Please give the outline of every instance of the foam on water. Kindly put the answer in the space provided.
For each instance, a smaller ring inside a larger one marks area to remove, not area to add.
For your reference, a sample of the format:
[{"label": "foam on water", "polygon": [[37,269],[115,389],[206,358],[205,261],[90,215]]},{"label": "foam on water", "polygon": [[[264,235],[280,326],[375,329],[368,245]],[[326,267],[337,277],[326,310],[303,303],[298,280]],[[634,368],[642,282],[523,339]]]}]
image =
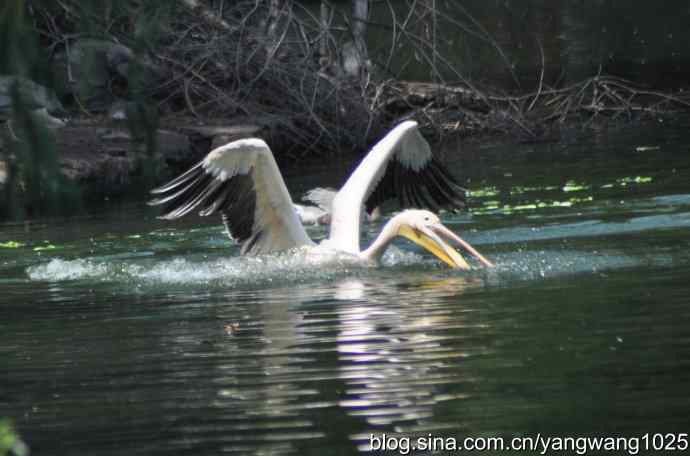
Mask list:
[{"label": "foam on water", "polygon": [[[26,272],[30,280],[51,282],[74,281],[108,283],[138,287],[165,285],[219,287],[238,286],[249,287],[298,283],[327,282],[342,276],[364,277],[371,274],[371,265],[361,265],[348,254],[338,254],[328,249],[320,250],[297,249],[279,254],[254,257],[229,256],[216,249],[169,257],[166,249],[158,253],[148,245],[146,250],[138,250],[127,243],[117,246],[124,251],[108,255],[71,259],[57,257],[45,262],[27,267]],[[486,277],[488,284],[506,284],[516,280],[537,280],[564,275],[634,267],[652,263],[661,266],[678,263],[677,252],[671,258],[665,252],[643,251],[624,254],[610,245],[598,252],[576,249],[563,243],[563,249],[550,247],[545,250],[531,242],[563,237],[568,238],[616,234],[642,230],[655,223],[665,228],[682,226],[688,222],[688,213],[630,218],[626,221],[605,223],[598,220],[584,220],[576,223],[537,227],[520,226],[487,231],[477,234],[472,241],[480,245],[508,243],[510,251],[496,251],[480,248],[498,267],[491,271],[480,270],[469,275]],[[405,268],[408,274],[412,269],[450,276],[468,275],[462,271],[449,270],[435,258],[428,254],[391,245],[382,259],[383,268],[377,274],[396,274],[395,268]]]},{"label": "foam on water", "polygon": [[[358,264],[350,255],[330,253],[326,260],[303,250],[299,249],[279,254],[254,257],[241,257],[237,256],[199,259],[177,257],[170,259],[161,259],[150,256],[124,257],[117,255],[108,257],[71,259],[55,258],[47,262],[27,267],[26,272],[30,280],[55,282],[80,280],[87,281],[145,284],[202,284],[223,286],[245,284],[290,283],[328,280],[346,274],[357,274],[373,266]],[[428,259],[417,254],[392,247],[384,256],[382,263],[388,267],[399,265],[433,264],[433,259]]]},{"label": "foam on water", "polygon": [[[257,257],[226,257],[211,259],[193,259],[178,257],[168,259],[144,258],[112,259],[78,259],[70,260],[55,258],[46,263],[29,267],[26,271],[30,280],[54,282],[65,281],[104,282],[142,287],[161,285],[227,287],[243,286],[247,288],[318,282],[322,283],[345,277],[362,278],[371,276],[371,265],[359,264],[346,255],[325,263],[301,251]],[[506,285],[514,281],[541,280],[570,274],[593,273],[626,268],[633,268],[642,264],[654,263],[660,266],[668,266],[670,259],[658,254],[643,258],[612,252],[585,252],[574,250],[519,250],[491,255],[497,267],[491,270],[481,269],[470,273],[448,269],[433,258],[395,248],[384,256],[382,269],[376,274],[395,274],[396,268],[404,267],[409,275],[409,267],[437,276],[440,272],[443,277],[465,276],[479,278],[483,277],[486,285]]]},{"label": "foam on water", "polygon": [[105,264],[86,259],[68,260],[64,260],[56,258],[46,263],[33,266],[27,268],[27,274],[31,280],[56,281],[60,281],[86,279],[94,279],[107,276],[109,272],[109,267]]}]

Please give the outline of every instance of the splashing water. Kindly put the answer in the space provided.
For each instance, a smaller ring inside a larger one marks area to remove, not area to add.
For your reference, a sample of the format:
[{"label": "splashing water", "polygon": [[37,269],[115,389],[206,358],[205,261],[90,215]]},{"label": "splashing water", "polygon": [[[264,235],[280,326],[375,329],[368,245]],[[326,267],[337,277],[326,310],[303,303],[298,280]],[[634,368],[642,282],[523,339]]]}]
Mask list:
[{"label": "splashing water", "polygon": [[[197,260],[180,257],[162,260],[150,257],[140,258],[77,259],[71,260],[56,258],[44,263],[28,267],[26,272],[30,280],[54,282],[67,281],[80,281],[123,283],[133,283],[139,286],[174,285],[187,286],[236,287],[278,286],[294,283],[326,282],[343,277],[368,277],[377,266],[353,261],[349,255],[341,254],[327,264],[300,250],[278,254],[255,257],[226,257],[213,259]],[[632,267],[640,264],[640,258],[613,252],[592,253],[564,250],[541,250],[510,252],[494,255],[497,267],[491,270],[479,269],[471,273],[448,269],[433,258],[393,247],[384,256],[381,263],[387,274],[399,269],[435,270],[445,276],[473,275],[486,277],[488,284],[508,283],[517,280],[537,280],[577,273],[595,273],[608,270]],[[647,260],[660,264],[664,264],[665,259],[660,257]]]},{"label": "splashing water", "polygon": [[[126,258],[111,256],[106,259],[86,258],[73,259],[53,258],[49,262],[27,267],[26,272],[30,280],[39,281],[66,281],[81,280],[107,282],[134,282],[138,284],[214,285],[222,286],[280,284],[330,280],[343,275],[357,275],[372,267],[353,260],[350,255],[330,252],[327,259],[313,256],[308,250],[297,249],[289,252],[255,257],[241,257],[235,256],[201,260],[196,260],[179,257],[163,260],[150,257]],[[427,259],[413,252],[409,252],[393,247],[383,256],[382,263],[385,267],[405,266],[419,264],[434,264],[433,259]]]}]

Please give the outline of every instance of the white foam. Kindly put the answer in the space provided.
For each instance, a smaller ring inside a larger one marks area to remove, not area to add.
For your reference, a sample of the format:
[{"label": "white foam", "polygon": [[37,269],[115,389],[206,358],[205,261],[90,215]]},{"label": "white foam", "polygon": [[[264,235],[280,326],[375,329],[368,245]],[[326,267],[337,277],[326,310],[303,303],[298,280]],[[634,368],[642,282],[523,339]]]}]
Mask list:
[{"label": "white foam", "polygon": [[403,250],[393,245],[390,245],[381,259],[381,263],[385,266],[412,265],[427,262],[431,260],[437,262],[438,260],[427,258],[414,252]]},{"label": "white foam", "polygon": [[[64,281],[106,282],[136,287],[163,285],[193,286],[197,285],[225,287],[242,285],[249,287],[298,283],[327,282],[342,277],[367,277],[371,265],[363,265],[354,261],[350,255],[336,253],[317,255],[310,251],[298,249],[292,252],[255,257],[219,257],[211,258],[189,257],[160,258],[154,256],[91,258],[69,260],[56,258],[45,263],[28,267],[26,271],[30,280],[55,282]],[[492,256],[497,266],[494,270],[477,270],[492,283],[519,280],[534,280],[579,273],[594,273],[605,270],[637,267],[643,259],[614,252],[591,253],[565,250],[541,250],[506,252]],[[438,269],[452,275],[465,273],[448,270],[434,258],[393,247],[385,253],[382,263],[385,268],[404,267],[418,267]],[[644,261],[661,262],[662,258],[645,258]]]},{"label": "white foam", "polygon": [[102,281],[118,283],[134,283],[134,285],[157,284],[197,284],[226,285],[305,282],[317,280],[328,280],[340,275],[365,271],[368,266],[353,262],[351,256],[337,254],[327,259],[328,267],[324,267],[324,258],[311,255],[305,250],[298,250],[291,252],[255,257],[222,257],[207,259],[183,258],[162,259],[153,257],[140,257],[97,259],[78,259],[70,260],[55,258],[46,263],[32,266],[26,270],[29,279],[39,281],[67,281],[71,280]]},{"label": "white foam", "polygon": [[94,262],[86,259],[68,260],[64,260],[57,258],[47,263],[33,266],[27,268],[27,274],[31,280],[52,281],[56,281],[75,280],[89,278],[98,278],[107,275],[108,269],[106,265]]}]

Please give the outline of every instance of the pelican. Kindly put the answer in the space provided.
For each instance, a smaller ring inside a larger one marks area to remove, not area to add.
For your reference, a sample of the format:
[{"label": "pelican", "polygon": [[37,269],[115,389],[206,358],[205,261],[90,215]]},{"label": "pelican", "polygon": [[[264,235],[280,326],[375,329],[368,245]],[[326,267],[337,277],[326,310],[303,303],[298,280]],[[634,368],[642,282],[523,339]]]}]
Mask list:
[{"label": "pelican", "polygon": [[332,208],[332,203],[338,190],[330,188],[314,188],[305,193],[301,198],[304,203],[309,203],[308,205],[294,204],[294,208],[302,225],[329,225],[330,223]]},{"label": "pelican", "polygon": [[[317,187],[308,191],[301,197],[302,201],[310,205],[306,205],[294,204],[295,210],[302,224],[307,225],[330,225],[333,201],[338,191],[332,188],[325,188]],[[381,211],[380,207],[375,207],[369,213],[362,205],[363,216],[363,220],[367,222],[373,222],[379,220],[381,216]]]},{"label": "pelican", "polygon": [[[256,255],[284,251],[299,247],[314,250],[321,258],[324,251],[343,253],[362,263],[377,262],[395,237],[402,236],[419,245],[453,268],[468,270],[471,266],[447,241],[453,241],[466,250],[485,266],[492,267],[492,263],[441,223],[437,215],[430,211],[442,208],[459,209],[465,206],[465,192],[433,157],[430,146],[420,133],[416,121],[406,121],[399,124],[371,149],[333,198],[329,237],[317,246],[308,236],[299,218],[271,150],[263,140],[255,138],[237,140],[212,150],[204,159],[175,179],[151,191],[155,196],[149,205],[165,205],[161,219],[174,220],[196,210],[202,216],[220,214],[229,236],[241,246],[241,254]],[[360,224],[363,206],[370,210],[395,197],[402,208],[417,208],[405,210],[393,217],[384,225],[377,238],[364,250],[360,245]]]}]

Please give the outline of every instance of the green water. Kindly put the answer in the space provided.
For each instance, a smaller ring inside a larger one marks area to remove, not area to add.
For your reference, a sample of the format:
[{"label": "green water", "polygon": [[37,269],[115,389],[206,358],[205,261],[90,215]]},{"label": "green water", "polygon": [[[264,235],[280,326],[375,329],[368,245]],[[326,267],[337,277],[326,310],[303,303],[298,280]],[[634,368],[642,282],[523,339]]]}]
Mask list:
[{"label": "green water", "polygon": [[[209,454],[350,454],[367,449],[371,433],[404,436],[479,437],[619,435],[636,437],[648,432],[688,432],[690,357],[690,135],[681,121],[615,127],[551,144],[514,146],[480,142],[445,147],[452,167],[474,193],[471,213],[442,218],[498,265],[496,271],[466,274],[450,271],[403,240],[380,268],[316,267],[290,256],[242,260],[225,237],[218,220],[159,221],[141,202],[109,206],[74,219],[40,219],[24,224],[0,224],[0,360],[0,416],[11,417],[34,455]],[[288,186],[297,193],[329,175],[316,169],[309,173],[289,172]],[[309,230],[317,240],[327,235],[324,229]]]}]

